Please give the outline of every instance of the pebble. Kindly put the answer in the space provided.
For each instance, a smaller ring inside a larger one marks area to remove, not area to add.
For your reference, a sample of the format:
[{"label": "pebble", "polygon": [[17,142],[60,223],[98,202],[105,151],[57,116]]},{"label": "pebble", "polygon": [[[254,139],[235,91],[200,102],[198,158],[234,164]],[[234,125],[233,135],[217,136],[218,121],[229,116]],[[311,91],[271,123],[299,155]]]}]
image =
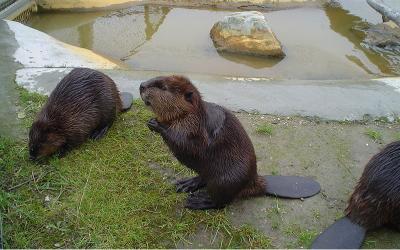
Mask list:
[{"label": "pebble", "polygon": [[18,119],[22,119],[26,117],[26,114],[23,112],[19,112],[17,115]]}]

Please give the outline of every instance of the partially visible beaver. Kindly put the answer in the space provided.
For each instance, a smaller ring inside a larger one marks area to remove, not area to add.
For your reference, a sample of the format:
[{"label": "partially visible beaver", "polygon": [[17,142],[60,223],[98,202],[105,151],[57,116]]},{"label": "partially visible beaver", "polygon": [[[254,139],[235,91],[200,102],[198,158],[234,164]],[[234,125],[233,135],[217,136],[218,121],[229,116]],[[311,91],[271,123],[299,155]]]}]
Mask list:
[{"label": "partially visible beaver", "polygon": [[386,225],[393,226],[400,230],[400,141],[396,141],[388,145],[381,151],[377,154],[373,156],[366,166],[362,175],[354,191],[349,200],[349,204],[346,210],[347,216],[354,222],[362,226],[368,230],[374,229]]},{"label": "partially visible beaver", "polygon": [[[221,208],[237,197],[246,197],[266,194],[266,186],[265,179],[257,174],[256,157],[253,146],[247,134],[237,118],[228,110],[215,104],[203,101],[198,91],[188,79],[182,76],[171,76],[167,77],[157,77],[141,84],[140,89],[141,96],[146,105],[150,106],[156,115],[158,119],[151,119],[148,124],[150,129],[161,134],[164,140],[178,160],[185,165],[198,173],[197,177],[177,181],[177,191],[191,193],[187,200],[186,207],[193,209],[202,209]],[[206,186],[207,192],[194,192]]]},{"label": "partially visible beaver", "polygon": [[314,241],[312,248],[319,248],[323,249],[328,248],[359,248],[362,244],[366,232],[383,226],[388,226],[400,230],[400,141],[396,141],[388,145],[382,150],[371,158],[367,164],[359,181],[354,191],[349,200],[349,203],[346,209],[346,217],[339,219]]},{"label": "partially visible beaver", "polygon": [[[32,160],[44,156],[49,156],[57,152],[63,154],[68,150],[79,145],[89,138],[98,139],[104,135],[115,119],[117,113],[129,109],[132,103],[132,96],[126,92],[120,94],[113,80],[106,75],[98,71],[86,68],[76,68],[64,77],[52,92],[49,97],[46,103],[38,114],[29,132],[29,153]],[[124,102],[120,101],[122,96]]]}]

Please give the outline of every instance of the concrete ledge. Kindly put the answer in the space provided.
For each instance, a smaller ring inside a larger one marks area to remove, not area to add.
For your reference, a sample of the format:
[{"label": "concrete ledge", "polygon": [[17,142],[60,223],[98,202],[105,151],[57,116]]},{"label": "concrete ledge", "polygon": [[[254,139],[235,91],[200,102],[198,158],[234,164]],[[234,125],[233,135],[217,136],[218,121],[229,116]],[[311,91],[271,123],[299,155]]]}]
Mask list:
[{"label": "concrete ledge", "polygon": [[[361,120],[367,115],[374,118],[385,117],[392,121],[400,116],[400,78],[386,78],[371,80],[325,80],[321,81],[305,80],[270,80],[263,78],[237,78],[190,74],[184,74],[192,80],[202,94],[205,100],[217,103],[235,111],[258,112],[264,114],[272,114],[277,115],[317,117],[327,120]],[[16,82],[20,85],[32,91],[49,94],[56,85],[71,69],[23,69],[17,71]],[[135,98],[140,98],[138,89],[141,82],[156,76],[173,74],[174,72],[101,70],[112,78],[117,84],[121,91],[131,92]]]},{"label": "concrete ledge", "polygon": [[107,1],[109,0],[67,0],[63,1],[57,0],[39,0],[37,2],[40,9],[45,10],[72,10],[79,9],[77,10],[100,9],[114,9],[119,7],[136,3],[144,1],[140,0],[113,0]]},{"label": "concrete ledge", "polygon": [[255,9],[275,9],[297,7],[307,5],[320,5],[328,0],[228,0],[230,1],[222,0],[198,0],[194,1],[188,0],[109,0],[111,1],[103,0],[65,0],[61,1],[59,0],[38,0],[37,2],[41,10],[61,10],[68,11],[72,10],[89,11],[97,9],[117,9],[126,6],[137,4],[157,4],[173,6],[190,7],[214,7],[230,9],[234,8]]},{"label": "concrete ledge", "polygon": [[85,67],[107,69],[117,69],[122,67],[112,60],[101,56],[89,50],[77,47],[61,42],[46,34],[17,22],[11,21],[6,21],[11,31],[14,32],[14,37],[18,44],[18,48],[14,54],[14,59],[25,67],[44,68],[54,68],[77,67]]}]

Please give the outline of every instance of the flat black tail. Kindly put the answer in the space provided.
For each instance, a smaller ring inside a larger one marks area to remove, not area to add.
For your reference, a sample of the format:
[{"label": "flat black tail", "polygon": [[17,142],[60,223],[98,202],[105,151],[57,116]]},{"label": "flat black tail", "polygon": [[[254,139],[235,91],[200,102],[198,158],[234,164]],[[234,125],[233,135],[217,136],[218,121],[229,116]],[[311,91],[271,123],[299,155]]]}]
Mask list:
[{"label": "flat black tail", "polygon": [[311,249],[359,249],[361,246],[365,237],[366,232],[365,228],[359,225],[354,223],[347,217],[343,217],[337,221],[329,227],[321,234],[316,238],[312,244]]},{"label": "flat black tail", "polygon": [[297,176],[264,176],[266,183],[266,194],[284,198],[289,198],[293,199],[306,198],[313,196],[319,193],[321,188],[319,183],[314,180],[310,178]]},{"label": "flat black tail", "polygon": [[122,104],[122,112],[126,111],[130,109],[133,103],[133,95],[131,93],[125,92],[121,92],[120,95],[121,100]]}]

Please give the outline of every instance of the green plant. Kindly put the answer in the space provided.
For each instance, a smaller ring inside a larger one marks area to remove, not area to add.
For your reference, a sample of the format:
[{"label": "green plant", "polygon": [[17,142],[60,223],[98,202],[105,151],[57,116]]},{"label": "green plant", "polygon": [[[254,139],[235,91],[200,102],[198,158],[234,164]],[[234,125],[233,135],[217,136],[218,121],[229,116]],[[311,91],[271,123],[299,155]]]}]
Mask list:
[{"label": "green plant", "polygon": [[256,129],[256,131],[257,133],[271,136],[273,132],[273,127],[271,125],[265,124],[263,125],[259,125]]}]

